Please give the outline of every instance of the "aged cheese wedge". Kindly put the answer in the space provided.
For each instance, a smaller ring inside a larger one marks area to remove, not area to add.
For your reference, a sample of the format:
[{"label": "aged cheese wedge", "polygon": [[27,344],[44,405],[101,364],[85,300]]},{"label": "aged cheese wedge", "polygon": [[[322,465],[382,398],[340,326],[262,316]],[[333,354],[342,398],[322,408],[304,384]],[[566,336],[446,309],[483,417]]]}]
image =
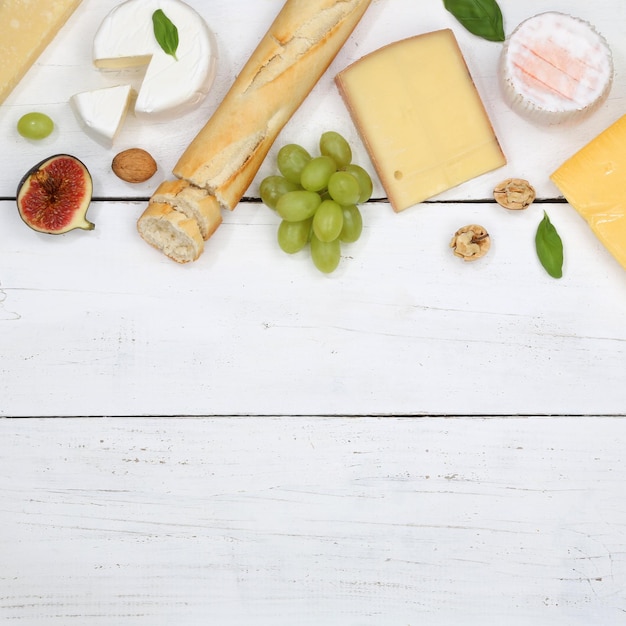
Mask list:
[{"label": "aged cheese wedge", "polygon": [[106,147],[111,147],[121,128],[126,116],[131,101],[132,91],[130,85],[118,85],[79,93],[72,96],[70,100],[71,105],[77,118],[87,134]]},{"label": "aged cheese wedge", "polygon": [[579,121],[597,109],[605,100],[611,88],[613,76],[613,64],[611,51],[605,39],[586,21],[558,12],[546,12],[530,18],[519,25],[504,44],[500,64],[500,80],[505,99],[511,108],[523,116],[538,123],[553,124]]},{"label": "aged cheese wedge", "polygon": [[619,119],[560,166],[550,177],[568,201],[587,222],[598,238],[621,265],[626,269],[626,114]]},{"label": "aged cheese wedge", "polygon": [[[105,70],[117,70],[147,66],[137,97],[134,110],[137,117],[173,117],[185,113],[199,105],[204,99],[213,83],[216,67],[216,44],[214,36],[201,16],[187,4],[178,0],[127,0],[114,8],[104,19],[95,36],[93,44],[93,60],[96,67]],[[166,53],[155,39],[152,16],[156,9],[161,9],[177,29],[179,41],[175,56]]]},{"label": "aged cheese wedge", "polygon": [[401,211],[482,174],[505,165],[506,161],[452,31],[447,28],[396,42],[367,55],[336,75],[336,82],[368,151],[394,211]]},{"label": "aged cheese wedge", "polygon": [[2,30],[0,37],[0,103],[2,103],[54,37],[82,0],[45,0],[45,11],[42,7],[44,0],[0,0],[0,23]]}]

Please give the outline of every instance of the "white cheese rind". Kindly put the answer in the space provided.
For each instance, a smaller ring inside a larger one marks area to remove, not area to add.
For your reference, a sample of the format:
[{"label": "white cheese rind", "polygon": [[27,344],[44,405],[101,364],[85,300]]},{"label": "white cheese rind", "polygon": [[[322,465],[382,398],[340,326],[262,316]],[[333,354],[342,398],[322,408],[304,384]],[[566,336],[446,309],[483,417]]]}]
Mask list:
[{"label": "white cheese rind", "polygon": [[566,122],[578,122],[596,110],[606,99],[612,86],[613,74],[613,63],[611,51],[604,37],[588,22],[559,12],[545,12],[530,18],[521,23],[504,43],[500,63],[500,81],[505,101],[516,112],[527,119],[543,124],[558,124]]},{"label": "white cheese rind", "polygon": [[119,85],[117,86],[79,93],[72,96],[70,102],[73,110],[82,127],[89,136],[106,147],[112,146],[123,124],[132,99],[132,90],[130,85]]},{"label": "white cheese rind", "polygon": [[[135,108],[136,117],[162,118],[175,117],[194,109],[204,100],[214,80],[216,67],[216,43],[213,34],[204,20],[194,9],[179,0],[128,0],[116,7],[106,16],[96,34],[93,45],[93,62],[100,69],[118,70],[147,64],[146,72],[138,92]],[[154,35],[152,14],[160,8],[178,29],[179,43],[175,58],[162,50]]]}]

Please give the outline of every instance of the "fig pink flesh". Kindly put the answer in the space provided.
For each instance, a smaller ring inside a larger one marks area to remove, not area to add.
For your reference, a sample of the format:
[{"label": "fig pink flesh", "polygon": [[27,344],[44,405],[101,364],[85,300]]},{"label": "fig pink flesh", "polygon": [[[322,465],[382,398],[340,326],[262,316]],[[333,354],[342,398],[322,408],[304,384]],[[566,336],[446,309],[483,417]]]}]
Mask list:
[{"label": "fig pink flesh", "polygon": [[57,156],[46,162],[29,176],[20,194],[20,210],[25,221],[35,229],[46,232],[62,232],[76,228],[94,228],[84,217],[91,198],[91,178],[83,165],[77,160],[69,156]]}]

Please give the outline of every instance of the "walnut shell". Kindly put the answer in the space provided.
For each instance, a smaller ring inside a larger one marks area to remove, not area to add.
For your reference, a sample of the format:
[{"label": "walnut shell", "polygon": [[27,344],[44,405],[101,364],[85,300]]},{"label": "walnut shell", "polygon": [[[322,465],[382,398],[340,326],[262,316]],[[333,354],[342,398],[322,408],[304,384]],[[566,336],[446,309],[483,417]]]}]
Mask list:
[{"label": "walnut shell", "polygon": [[494,198],[499,204],[505,208],[513,210],[521,210],[527,208],[535,200],[536,194],[534,189],[527,180],[516,178],[509,178],[495,186],[493,194]]},{"label": "walnut shell", "polygon": [[490,236],[484,227],[475,224],[471,224],[458,229],[455,233],[449,245],[453,250],[454,255],[466,261],[473,261],[478,259],[485,255],[490,248]]},{"label": "walnut shell", "polygon": [[113,159],[111,167],[114,173],[121,179],[127,182],[134,183],[144,182],[151,178],[157,171],[157,164],[153,157],[146,151],[140,148],[131,148],[117,154]]}]

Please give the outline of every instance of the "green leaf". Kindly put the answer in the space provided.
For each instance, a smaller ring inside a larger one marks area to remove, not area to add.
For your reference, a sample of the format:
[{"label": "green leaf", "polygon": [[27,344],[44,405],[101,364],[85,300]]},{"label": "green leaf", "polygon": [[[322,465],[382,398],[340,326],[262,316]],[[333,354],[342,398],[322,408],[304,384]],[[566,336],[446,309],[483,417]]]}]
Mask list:
[{"label": "green leaf", "polygon": [[499,6],[495,0],[443,0],[445,8],[471,33],[490,41],[501,42],[505,40],[502,14]]},{"label": "green leaf", "polygon": [[562,241],[556,229],[552,224],[546,212],[544,210],[544,216],[538,227],[535,239],[537,254],[541,263],[551,277],[558,278],[562,278],[563,252],[563,246]]},{"label": "green leaf", "polygon": [[160,8],[153,13],[152,17],[154,34],[157,41],[165,53],[172,56],[177,60],[176,53],[178,46],[179,40],[177,28]]}]

